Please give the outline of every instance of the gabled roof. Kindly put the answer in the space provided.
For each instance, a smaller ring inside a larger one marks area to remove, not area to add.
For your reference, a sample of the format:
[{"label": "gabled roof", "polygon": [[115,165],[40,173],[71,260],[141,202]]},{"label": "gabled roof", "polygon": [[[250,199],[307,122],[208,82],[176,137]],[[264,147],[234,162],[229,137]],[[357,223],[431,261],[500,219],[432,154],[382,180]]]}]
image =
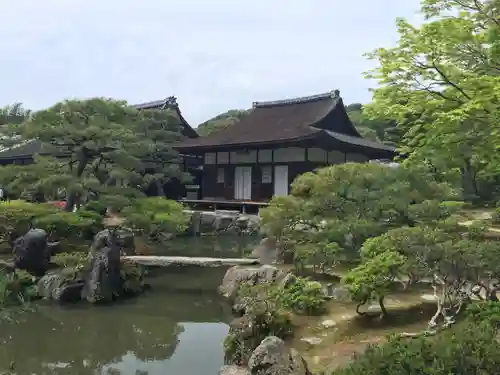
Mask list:
[{"label": "gabled roof", "polygon": [[306,97],[264,102],[254,102],[250,113],[240,121],[228,128],[204,137],[186,140],[175,147],[185,152],[203,149],[215,148],[219,146],[244,146],[270,144],[312,138],[322,135],[334,138],[339,142],[353,144],[359,146],[388,151],[388,146],[366,140],[358,132],[348,117],[338,89],[330,92]]},{"label": "gabled roof", "polygon": [[[150,109],[158,109],[160,110],[171,109],[175,111],[183,126],[182,134],[189,138],[196,138],[199,136],[196,132],[187,122],[182,115],[178,105],[177,100],[174,96],[172,96],[165,99],[133,105],[131,106],[139,110]],[[37,140],[33,140],[29,141],[26,141],[19,144],[0,151],[0,159],[25,158],[31,157],[36,154],[46,154],[43,149],[42,141]]]},{"label": "gabled roof", "polygon": [[176,97],[172,96],[165,99],[148,102],[133,105],[131,106],[139,110],[146,109],[158,109],[160,110],[171,109],[175,111],[177,115],[183,126],[182,134],[189,138],[197,138],[198,136],[197,132],[191,127],[182,115]]}]

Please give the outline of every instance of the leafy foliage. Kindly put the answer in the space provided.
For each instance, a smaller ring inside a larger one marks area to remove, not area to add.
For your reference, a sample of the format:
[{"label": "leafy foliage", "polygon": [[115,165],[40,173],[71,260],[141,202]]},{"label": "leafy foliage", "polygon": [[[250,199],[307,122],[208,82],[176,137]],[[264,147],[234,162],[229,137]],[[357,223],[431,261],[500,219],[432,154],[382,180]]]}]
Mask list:
[{"label": "leafy foliage", "polygon": [[8,135],[14,135],[22,141],[36,140],[42,143],[42,152],[59,157],[37,157],[34,165],[22,166],[8,166],[0,172],[0,182],[11,193],[20,196],[27,190],[35,190],[46,198],[66,197],[68,212],[75,206],[97,198],[110,201],[112,205],[121,207],[128,204],[133,197],[143,196],[144,190],[154,183],[163,184],[173,177],[185,182],[189,178],[178,168],[178,155],[171,147],[173,143],[181,139],[181,122],[172,111],[146,110],[138,110],[128,106],[123,102],[96,98],[82,101],[72,100],[58,103],[48,109],[34,113],[22,123],[10,126]]},{"label": "leafy foliage", "polygon": [[51,258],[51,262],[57,265],[62,268],[82,269],[86,268],[90,260],[90,256],[88,252],[73,252],[69,253],[65,252],[66,253],[59,253],[55,255]]},{"label": "leafy foliage", "polygon": [[270,304],[269,308],[288,311],[300,314],[307,314],[312,315],[319,314],[325,311],[326,305],[326,300],[320,283],[301,277],[294,277],[294,279],[283,288],[273,283],[262,283],[254,286],[244,285],[241,290],[239,297],[243,300],[243,304],[252,306],[258,301],[264,301],[268,304]]},{"label": "leafy foliage", "polygon": [[279,293],[276,293],[275,285],[268,283],[254,285],[243,284],[239,290],[238,300],[244,307],[244,315],[231,323],[231,328],[229,333],[224,340],[224,349],[226,357],[232,363],[240,365],[247,364],[252,353],[265,337],[270,336],[275,336],[285,339],[290,337],[293,332],[293,325],[290,313],[284,304],[282,299],[278,298]]},{"label": "leafy foliage", "polygon": [[438,175],[460,174],[463,189],[468,197],[481,197],[486,200],[491,193],[491,183],[498,184],[499,166],[498,153],[499,137],[498,126],[500,95],[500,48],[499,39],[500,31],[498,2],[493,0],[422,0],[422,12],[427,20],[419,27],[413,26],[403,19],[396,21],[400,38],[396,47],[378,49],[368,56],[378,61],[379,67],[368,73],[368,77],[376,79],[381,87],[374,91],[374,101],[365,107],[367,116],[372,119],[382,121],[394,118],[402,135],[401,151],[408,156],[407,163],[417,165],[424,163],[432,166]]},{"label": "leafy foliage", "polygon": [[476,302],[468,306],[466,310],[467,315],[467,319],[477,324],[485,322],[489,324],[494,327],[500,327],[500,303],[497,301],[479,301],[481,302]]},{"label": "leafy foliage", "polygon": [[305,278],[297,277],[294,281],[285,287],[281,292],[276,287],[273,291],[270,297],[279,300],[284,307],[294,312],[302,314],[313,315],[323,313],[326,308],[326,299],[320,283],[319,282],[311,281]]},{"label": "leafy foliage", "polygon": [[[454,323],[457,316],[473,294],[481,298],[496,298],[497,287],[500,276],[499,250],[497,244],[486,240],[473,230],[469,232],[464,228],[451,226],[435,227],[422,225],[411,228],[407,227],[393,229],[382,235],[366,241],[361,250],[362,265],[346,276],[344,281],[351,286],[355,286],[353,296],[359,300],[359,290],[373,290],[378,298],[385,296],[389,291],[383,281],[392,282],[397,277],[407,279],[407,284],[424,279],[433,279],[434,294],[437,301],[437,312],[429,323],[431,328],[436,327],[441,319],[444,326]],[[389,267],[380,262],[380,258],[391,260],[397,256],[398,262],[388,263]],[[370,278],[375,274],[383,280]]]},{"label": "leafy foliage", "polygon": [[135,294],[144,291],[144,281],[145,269],[141,266],[130,261],[122,260],[120,265],[121,269],[120,268],[121,277],[123,281],[123,288],[125,293],[130,294]]},{"label": "leafy foliage", "polygon": [[343,281],[348,287],[349,292],[353,300],[358,303],[357,308],[357,312],[361,314],[358,308],[371,300],[376,300],[379,304],[383,315],[387,314],[384,304],[384,300],[396,278],[401,274],[401,269],[405,264],[405,257],[395,252],[387,251],[376,255],[368,261],[363,263],[350,271],[343,277]]},{"label": "leafy foliage", "polygon": [[25,271],[20,270],[16,270],[13,272],[7,272],[6,270],[0,269],[0,306],[3,307],[15,305],[20,305],[28,302],[37,296],[35,284],[35,278]]},{"label": "leafy foliage", "polygon": [[477,374],[492,375],[498,373],[498,366],[500,366],[500,344],[495,338],[497,331],[487,323],[480,324],[465,322],[435,337],[423,337],[407,340],[394,338],[389,343],[378,346],[371,346],[362,354],[358,356],[345,368],[336,371],[331,375],[380,375],[384,374],[399,375],[421,374],[426,375],[460,375]]},{"label": "leafy foliage", "polygon": [[381,121],[377,119],[371,119],[366,115],[363,104],[358,103],[354,103],[346,106],[346,111],[351,121],[363,137],[388,144],[395,145],[399,142],[400,135],[397,129],[394,121],[386,120]]},{"label": "leafy foliage", "polygon": [[261,211],[263,227],[267,234],[278,239],[285,255],[290,252],[296,263],[312,264],[321,268],[333,266],[340,262],[359,259],[358,252],[366,239],[382,234],[393,228],[397,228],[404,225],[413,226],[430,221],[444,221],[461,206],[457,203],[442,203],[449,199],[457,199],[456,193],[446,184],[437,182],[424,170],[416,170],[403,167],[399,168],[391,168],[377,164],[346,163],[323,168],[300,176],[293,182],[291,195],[286,197],[273,198],[269,207]]},{"label": "leafy foliage", "polygon": [[46,230],[50,237],[57,238],[77,239],[83,237],[87,238],[102,228],[102,216],[89,212],[83,210],[75,213],[64,212],[57,208],[49,204],[37,204],[19,200],[17,201],[8,201],[0,202],[0,235],[4,241],[10,242],[19,236],[25,234],[31,227],[35,227]]},{"label": "leafy foliage", "polygon": [[125,219],[125,225],[134,231],[139,233],[148,235],[153,238],[159,240],[163,236],[168,236],[185,231],[190,220],[189,215],[183,211],[183,207],[180,203],[160,197],[151,197],[149,198],[142,198],[134,200],[131,205],[127,207],[121,212],[121,216]]}]

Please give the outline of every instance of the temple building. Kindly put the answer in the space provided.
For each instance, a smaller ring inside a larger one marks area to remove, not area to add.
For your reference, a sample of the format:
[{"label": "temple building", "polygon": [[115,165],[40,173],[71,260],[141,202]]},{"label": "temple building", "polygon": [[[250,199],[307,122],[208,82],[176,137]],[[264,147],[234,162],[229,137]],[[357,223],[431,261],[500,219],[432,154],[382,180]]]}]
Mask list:
[{"label": "temple building", "polygon": [[363,138],[350,121],[338,90],[327,93],[291,99],[253,103],[253,111],[239,122],[228,128],[205,137],[187,139],[175,147],[181,154],[193,157],[203,158],[203,174],[200,198],[204,200],[216,200],[266,202],[274,196],[289,195],[290,185],[296,176],[320,167],[347,162],[366,162],[370,160],[393,159],[396,153],[393,147]]}]

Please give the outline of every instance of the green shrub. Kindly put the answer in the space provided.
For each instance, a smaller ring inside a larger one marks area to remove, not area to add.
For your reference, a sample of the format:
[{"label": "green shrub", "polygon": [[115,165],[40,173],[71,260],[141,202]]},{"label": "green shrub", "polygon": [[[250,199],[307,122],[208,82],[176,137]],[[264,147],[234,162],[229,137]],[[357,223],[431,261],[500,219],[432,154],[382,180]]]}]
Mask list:
[{"label": "green shrub", "polygon": [[13,201],[6,201],[0,202],[0,235],[4,241],[11,241],[27,232],[35,220],[45,216],[53,214],[60,210],[48,204],[35,204],[20,200],[15,200]]},{"label": "green shrub", "polygon": [[51,259],[51,262],[57,265],[62,268],[84,268],[88,264],[90,257],[88,252],[73,252],[69,253],[65,252],[54,255]]},{"label": "green shrub", "polygon": [[91,201],[83,206],[81,210],[87,211],[94,212],[102,216],[106,215],[107,209],[107,204],[101,201],[97,200],[93,201]]},{"label": "green shrub", "polygon": [[87,225],[80,228],[82,229],[81,233],[83,237],[88,239],[92,238],[96,234],[104,228],[103,221],[104,223],[104,216],[97,212],[89,210],[83,209],[76,212],[76,215],[81,218],[81,220],[86,222]]},{"label": "green shrub", "polygon": [[411,375],[415,374],[424,375],[468,375],[472,374],[493,375],[498,374],[498,369],[500,365],[500,344],[495,338],[497,334],[497,330],[487,323],[479,323],[465,321],[435,336],[406,339],[399,339],[395,338],[383,345],[369,347],[366,352],[358,356],[345,368],[335,371],[331,375]]},{"label": "green shrub", "polygon": [[279,300],[281,305],[297,313],[314,315],[323,313],[325,311],[326,303],[325,295],[319,282],[311,281],[307,278],[297,277],[296,280],[281,291],[277,288],[272,289],[271,298],[275,298]]},{"label": "green shrub", "polygon": [[59,211],[37,218],[34,223],[36,227],[46,230],[50,237],[61,239],[61,238],[77,240],[78,239],[89,239],[102,228],[102,217],[98,214],[88,211],[78,211],[74,213],[72,212]]},{"label": "green shrub", "polygon": [[65,238],[74,239],[87,238],[98,231],[102,228],[102,217],[95,213],[83,210],[74,213],[65,211],[46,203],[32,203],[20,200],[14,201],[0,202],[0,237],[5,241],[12,241],[16,238],[26,233],[32,226],[46,230],[51,238],[60,239]]},{"label": "green shrub", "polygon": [[0,270],[0,306],[20,305],[30,301],[37,296],[36,279],[27,272],[20,270],[16,270],[13,272],[9,272],[5,270]]},{"label": "green shrub", "polygon": [[500,326],[500,302],[496,301],[481,301],[473,303],[467,307],[466,314],[467,319],[478,324],[485,322],[490,324],[493,326]]},{"label": "green shrub", "polygon": [[126,293],[135,294],[141,292],[144,288],[144,277],[145,271],[143,267],[132,262],[123,260],[121,262],[121,277],[123,281],[123,288]]},{"label": "green shrub", "polygon": [[263,283],[253,286],[248,284],[242,285],[239,294],[239,298],[245,306],[254,303],[253,301],[257,301],[268,304],[270,309],[288,311],[300,314],[320,314],[325,311],[327,301],[323,292],[321,284],[304,277],[297,277],[294,281],[290,283],[284,288],[279,287],[273,283]]},{"label": "green shrub", "polygon": [[491,219],[493,224],[500,224],[500,207],[496,208],[492,214],[492,215]]},{"label": "green shrub", "polygon": [[152,197],[148,198],[140,198],[133,201],[131,205],[123,209],[121,215],[125,220],[125,225],[137,233],[144,234],[154,239],[159,240],[166,236],[170,236],[182,232],[186,230],[190,219],[188,214],[183,211],[183,206],[179,203],[175,201],[166,199],[162,197]]},{"label": "green shrub", "polygon": [[61,268],[63,273],[68,280],[75,280],[82,279],[86,272],[90,271],[90,256],[88,252],[74,252],[70,253],[64,252],[66,253],[60,253],[55,255],[51,258],[51,262],[55,264]]},{"label": "green shrub", "polygon": [[290,312],[281,305],[280,300],[269,298],[268,285],[260,284],[257,286],[246,285],[242,287],[240,300],[245,306],[245,314],[231,323],[231,328],[229,333],[224,340],[224,350],[226,358],[229,362],[234,364],[243,365],[247,363],[252,353],[265,337],[270,336],[275,336],[285,339],[291,336],[293,332],[293,325]]}]

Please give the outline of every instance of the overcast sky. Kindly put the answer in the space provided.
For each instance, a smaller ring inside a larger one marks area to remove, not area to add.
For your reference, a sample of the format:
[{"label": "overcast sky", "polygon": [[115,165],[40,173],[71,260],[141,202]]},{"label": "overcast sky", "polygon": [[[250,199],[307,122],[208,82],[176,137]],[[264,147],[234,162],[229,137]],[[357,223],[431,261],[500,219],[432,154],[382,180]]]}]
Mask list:
[{"label": "overcast sky", "polygon": [[40,109],[63,99],[103,96],[126,100],[131,104],[177,96],[183,114],[193,126],[228,109],[250,107],[253,101],[272,100],[308,95],[339,89],[346,103],[370,101],[368,88],[374,85],[363,78],[362,73],[374,65],[361,55],[375,48],[394,44],[397,39],[395,19],[400,16],[415,21],[419,0],[252,0],[3,0],[0,15],[0,106],[22,101],[27,108]]}]

